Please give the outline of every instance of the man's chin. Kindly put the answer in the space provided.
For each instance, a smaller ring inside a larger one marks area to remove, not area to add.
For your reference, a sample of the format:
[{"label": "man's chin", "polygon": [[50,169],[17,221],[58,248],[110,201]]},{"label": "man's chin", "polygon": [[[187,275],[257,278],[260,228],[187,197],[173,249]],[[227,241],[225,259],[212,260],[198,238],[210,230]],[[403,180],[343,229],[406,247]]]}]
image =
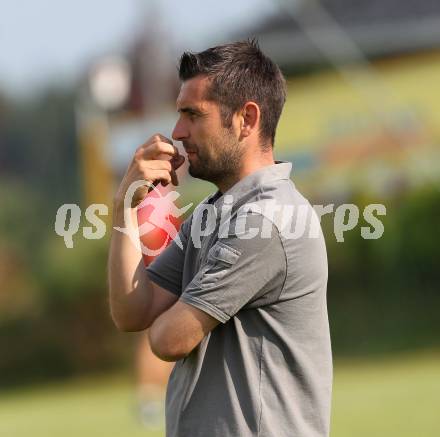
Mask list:
[{"label": "man's chin", "polygon": [[194,165],[190,163],[188,168],[188,172],[190,175],[191,176],[195,178],[200,178],[201,174],[199,173],[201,173]]},{"label": "man's chin", "polygon": [[188,169],[188,171],[189,175],[195,178],[203,180],[210,181],[210,179],[208,175],[202,170],[204,169],[197,168],[194,164],[190,163]]}]

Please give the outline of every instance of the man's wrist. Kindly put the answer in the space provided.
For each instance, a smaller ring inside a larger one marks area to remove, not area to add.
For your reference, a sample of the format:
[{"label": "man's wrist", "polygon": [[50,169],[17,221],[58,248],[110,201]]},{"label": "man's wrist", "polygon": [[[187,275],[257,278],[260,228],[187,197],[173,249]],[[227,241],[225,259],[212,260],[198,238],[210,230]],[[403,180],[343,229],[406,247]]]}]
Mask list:
[{"label": "man's wrist", "polygon": [[118,202],[114,202],[113,207],[113,215],[112,219],[113,223],[113,226],[121,227],[125,227],[126,223],[126,211],[128,211],[129,215],[132,220],[135,219],[137,222],[137,208],[125,208],[123,203]]}]

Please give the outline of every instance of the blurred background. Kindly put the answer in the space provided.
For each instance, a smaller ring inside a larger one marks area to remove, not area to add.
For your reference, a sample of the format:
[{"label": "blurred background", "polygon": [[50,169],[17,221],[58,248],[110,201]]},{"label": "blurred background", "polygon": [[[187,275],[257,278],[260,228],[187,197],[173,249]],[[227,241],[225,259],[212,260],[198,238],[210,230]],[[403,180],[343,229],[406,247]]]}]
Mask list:
[{"label": "blurred background", "polygon": [[[169,369],[152,359],[144,334],[119,334],[110,319],[107,298],[106,262],[110,232],[112,196],[136,148],[157,131],[169,137],[176,119],[175,101],[179,88],[176,66],[182,50],[198,51],[220,43],[257,36],[263,50],[279,64],[288,80],[288,97],[276,137],[276,158],[293,162],[292,180],[313,204],[355,203],[362,211],[365,205],[379,203],[386,205],[385,232],[379,240],[363,240],[359,227],[368,225],[361,215],[359,225],[344,235],[345,242],[336,242],[331,213],[323,218],[329,261],[328,303],[335,363],[332,437],[440,436],[440,297],[439,270],[440,248],[440,2],[433,0],[355,0],[260,0],[187,2],[126,0],[103,1],[0,0],[0,436],[159,436],[163,435],[163,389]],[[56,210],[64,203],[77,204],[83,213],[71,249],[55,231]],[[100,216],[108,225],[104,238],[94,240],[83,237],[86,207],[94,203],[109,204],[109,214]],[[198,202],[216,187],[187,177],[181,171],[180,205]]]}]

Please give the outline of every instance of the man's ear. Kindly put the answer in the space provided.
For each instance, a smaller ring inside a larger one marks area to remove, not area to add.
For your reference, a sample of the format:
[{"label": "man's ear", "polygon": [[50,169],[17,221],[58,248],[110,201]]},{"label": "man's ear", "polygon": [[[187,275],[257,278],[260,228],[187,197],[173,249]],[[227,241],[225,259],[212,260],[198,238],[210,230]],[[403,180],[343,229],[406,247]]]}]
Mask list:
[{"label": "man's ear", "polygon": [[240,137],[243,138],[247,137],[255,133],[258,133],[260,121],[260,109],[258,105],[254,102],[250,101],[245,104],[242,109],[240,115]]}]

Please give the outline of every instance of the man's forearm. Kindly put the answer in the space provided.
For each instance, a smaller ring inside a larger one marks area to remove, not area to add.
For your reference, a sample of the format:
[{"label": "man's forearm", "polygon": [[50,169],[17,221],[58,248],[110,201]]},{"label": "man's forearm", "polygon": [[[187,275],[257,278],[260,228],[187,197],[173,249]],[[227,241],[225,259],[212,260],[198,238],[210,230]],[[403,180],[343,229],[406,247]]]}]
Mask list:
[{"label": "man's forearm", "polygon": [[[159,314],[168,309],[176,301],[176,296],[168,291],[160,289],[148,279],[143,263],[141,251],[136,248],[128,236],[117,230],[112,229],[108,263],[108,280],[110,307],[113,320],[119,329],[126,331],[138,331],[147,328]],[[165,186],[171,183],[178,185],[176,171],[183,163],[185,159],[179,154],[178,150],[169,139],[157,133],[145,143],[136,149],[134,156],[127,169],[114,198],[113,225],[120,228],[124,228],[124,204],[127,192],[134,182],[145,181],[155,185],[161,183]],[[130,211],[133,227],[136,231],[136,241],[139,241],[136,212],[135,206],[139,205],[145,197],[151,187],[143,186],[137,188],[132,198]],[[168,156],[170,160],[159,159],[162,156]]]},{"label": "man's forearm", "polygon": [[[144,329],[148,326],[148,312],[151,302],[151,283],[146,275],[141,253],[134,245],[128,236],[117,230],[112,229],[108,263],[108,275],[109,295],[111,314],[114,322],[119,329],[126,331],[136,331]],[[124,227],[124,220],[122,208],[114,207],[113,226]],[[131,209],[130,211],[134,228],[137,229],[136,209]]]}]

